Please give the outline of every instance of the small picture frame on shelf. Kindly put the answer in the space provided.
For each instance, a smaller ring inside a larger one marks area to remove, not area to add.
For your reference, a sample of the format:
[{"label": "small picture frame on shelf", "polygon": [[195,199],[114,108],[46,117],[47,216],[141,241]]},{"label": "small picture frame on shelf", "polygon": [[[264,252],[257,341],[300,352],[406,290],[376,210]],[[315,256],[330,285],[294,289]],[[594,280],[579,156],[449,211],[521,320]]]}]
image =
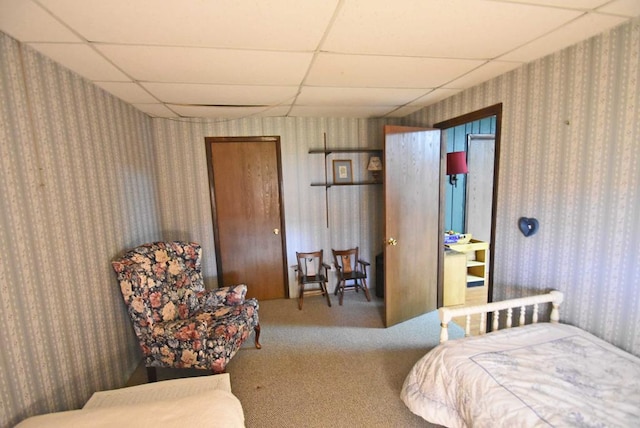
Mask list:
[{"label": "small picture frame on shelf", "polygon": [[350,184],[353,182],[352,167],[352,160],[333,160],[333,180],[334,184]]}]

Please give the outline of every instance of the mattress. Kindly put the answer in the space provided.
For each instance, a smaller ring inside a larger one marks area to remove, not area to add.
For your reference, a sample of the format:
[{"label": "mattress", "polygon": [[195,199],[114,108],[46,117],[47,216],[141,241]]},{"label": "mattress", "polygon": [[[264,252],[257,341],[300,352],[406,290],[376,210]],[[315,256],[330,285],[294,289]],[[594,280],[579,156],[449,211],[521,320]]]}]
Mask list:
[{"label": "mattress", "polygon": [[640,359],[578,328],[562,324],[541,323],[498,331],[487,335],[449,341],[435,348],[416,363],[405,380],[400,397],[412,412],[432,423],[453,427],[617,426],[622,427],[636,426],[640,420]]}]

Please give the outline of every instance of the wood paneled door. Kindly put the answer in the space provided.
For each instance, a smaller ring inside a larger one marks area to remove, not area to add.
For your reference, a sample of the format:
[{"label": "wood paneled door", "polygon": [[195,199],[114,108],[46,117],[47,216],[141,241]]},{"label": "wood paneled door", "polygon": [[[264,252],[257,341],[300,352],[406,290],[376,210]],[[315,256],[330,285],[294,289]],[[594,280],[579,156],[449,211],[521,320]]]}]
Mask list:
[{"label": "wood paneled door", "polygon": [[207,152],[218,279],[219,286],[223,286],[244,283],[248,286],[248,296],[263,300],[288,297],[286,256],[283,203],[281,187],[280,137],[207,137],[205,141]]},{"label": "wood paneled door", "polygon": [[441,256],[443,247],[443,216],[441,208],[442,181],[441,174],[443,147],[440,130],[394,126],[385,126],[384,210],[385,246],[384,254],[385,300],[385,323],[387,327],[437,309],[438,283],[442,266]]}]

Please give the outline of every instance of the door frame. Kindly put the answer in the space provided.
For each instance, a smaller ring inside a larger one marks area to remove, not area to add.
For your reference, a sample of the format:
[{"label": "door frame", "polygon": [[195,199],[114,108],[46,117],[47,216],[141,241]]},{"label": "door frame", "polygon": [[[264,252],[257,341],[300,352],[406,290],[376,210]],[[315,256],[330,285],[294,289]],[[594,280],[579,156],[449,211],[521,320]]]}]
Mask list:
[{"label": "door frame", "polygon": [[215,247],[218,288],[223,286],[223,272],[219,234],[219,229],[216,206],[215,189],[211,144],[226,143],[275,143],[278,180],[280,215],[280,232],[282,252],[281,256],[284,293],[286,299],[290,298],[288,279],[287,254],[286,243],[285,213],[283,189],[282,167],[281,154],[281,144],[279,136],[253,136],[251,137],[205,137],[205,143],[209,183],[214,243],[214,249]]},{"label": "door frame", "polygon": [[[477,148],[480,146],[476,143],[482,142],[491,141],[491,147],[493,154],[490,164],[491,175],[487,176],[487,182],[482,184],[492,184],[490,188],[492,193],[491,203],[493,200],[493,190],[494,188],[493,181],[495,165],[495,142],[496,138],[494,133],[488,134],[477,133],[467,134],[466,152],[467,150],[467,162],[470,170],[472,171],[472,163],[473,157],[471,156],[472,148]],[[469,223],[469,211],[470,201],[473,196],[475,196],[469,189],[469,184],[475,182],[474,175],[477,179],[478,176],[473,174],[469,174],[466,181],[465,200],[464,223],[464,230],[466,234],[470,229],[468,225]],[[491,227],[492,206],[489,206],[489,220],[488,224],[490,228],[489,232],[487,241],[491,241]],[[482,240],[482,233],[479,239]],[[489,183],[489,176],[490,178],[491,182]]]},{"label": "door frame", "polygon": [[[494,105],[434,124],[434,127],[443,130],[489,117],[496,116],[495,142],[494,165],[494,174],[492,198],[491,233],[491,240],[489,244],[489,269],[488,288],[487,292],[488,296],[488,302],[493,302],[493,285],[495,253],[495,241],[496,217],[498,202],[499,173],[502,118],[503,104],[499,103]],[[440,308],[443,304],[443,290],[439,287],[438,294],[438,305]]]}]

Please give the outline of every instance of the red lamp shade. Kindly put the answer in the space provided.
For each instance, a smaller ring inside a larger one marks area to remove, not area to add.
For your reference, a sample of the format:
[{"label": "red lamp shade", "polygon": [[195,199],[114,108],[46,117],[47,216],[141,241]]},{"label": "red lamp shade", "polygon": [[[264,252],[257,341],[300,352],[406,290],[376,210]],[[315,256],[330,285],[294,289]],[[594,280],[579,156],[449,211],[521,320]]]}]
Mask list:
[{"label": "red lamp shade", "polygon": [[447,165],[446,174],[449,175],[464,174],[468,173],[468,169],[466,161],[466,152],[464,151],[455,152],[447,153]]}]

